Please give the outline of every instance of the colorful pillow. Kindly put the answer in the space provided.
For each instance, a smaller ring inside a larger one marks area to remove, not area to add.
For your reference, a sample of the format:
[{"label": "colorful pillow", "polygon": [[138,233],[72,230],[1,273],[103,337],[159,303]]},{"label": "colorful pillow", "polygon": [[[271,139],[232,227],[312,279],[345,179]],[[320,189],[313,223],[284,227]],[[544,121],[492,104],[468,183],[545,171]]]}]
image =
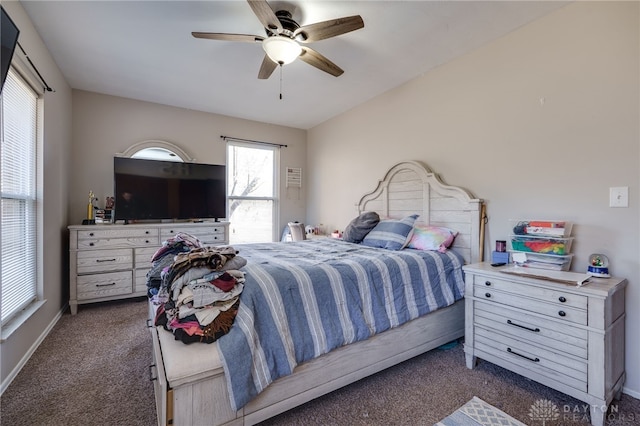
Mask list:
[{"label": "colorful pillow", "polygon": [[458,232],[445,227],[429,226],[416,226],[413,231],[413,234],[407,247],[422,250],[436,250],[444,253],[452,244]]},{"label": "colorful pillow", "polygon": [[405,247],[407,243],[415,222],[419,215],[415,214],[399,220],[390,219],[382,220],[364,237],[362,244],[371,247],[385,248],[391,250],[400,250]]},{"label": "colorful pillow", "polygon": [[375,212],[369,212],[364,212],[350,222],[345,229],[343,235],[343,240],[349,242],[360,244],[366,236],[380,221],[379,215]]}]

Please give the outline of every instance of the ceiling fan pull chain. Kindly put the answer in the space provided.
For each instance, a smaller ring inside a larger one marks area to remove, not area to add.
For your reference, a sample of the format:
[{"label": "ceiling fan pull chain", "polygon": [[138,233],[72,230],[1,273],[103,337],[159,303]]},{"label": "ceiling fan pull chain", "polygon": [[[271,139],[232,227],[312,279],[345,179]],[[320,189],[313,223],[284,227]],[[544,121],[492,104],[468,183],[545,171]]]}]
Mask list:
[{"label": "ceiling fan pull chain", "polygon": [[283,67],[281,62],[279,67],[280,69],[280,92],[279,97],[281,101],[283,99],[282,92],[282,71]]}]

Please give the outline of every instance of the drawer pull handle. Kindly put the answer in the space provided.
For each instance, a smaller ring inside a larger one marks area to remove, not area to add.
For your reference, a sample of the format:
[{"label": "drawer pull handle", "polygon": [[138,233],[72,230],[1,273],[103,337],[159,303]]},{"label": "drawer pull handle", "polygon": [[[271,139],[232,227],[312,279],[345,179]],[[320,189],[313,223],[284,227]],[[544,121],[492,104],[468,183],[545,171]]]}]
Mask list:
[{"label": "drawer pull handle", "polygon": [[485,281],[485,285],[487,286],[491,286],[491,282],[489,281]]},{"label": "drawer pull handle", "polygon": [[112,262],[116,261],[116,258],[112,258],[108,259],[96,259],[96,262],[100,263],[103,262]]},{"label": "drawer pull handle", "polygon": [[92,242],[88,244],[90,245],[89,246],[93,247],[94,245],[94,243]]},{"label": "drawer pull handle", "polygon": [[149,240],[145,240],[145,243],[149,244],[147,243],[151,242]]},{"label": "drawer pull handle", "polygon": [[540,329],[538,328],[533,329],[533,328],[528,327],[515,323],[510,320],[507,320],[507,322],[510,326],[511,325],[525,329],[531,331],[536,332],[540,332]]},{"label": "drawer pull handle", "polygon": [[568,300],[563,296],[561,296],[560,298],[559,296],[559,301],[563,303],[564,303]]},{"label": "drawer pull handle", "polygon": [[537,358],[532,358],[522,354],[518,353],[514,351],[510,348],[507,348],[507,352],[511,353],[534,362],[540,362],[540,359],[536,357]]},{"label": "drawer pull handle", "polygon": [[114,282],[110,283],[104,284],[96,284],[96,287],[106,287],[116,285],[116,283]]},{"label": "drawer pull handle", "polygon": [[485,296],[488,298],[492,297],[491,296],[491,294],[487,292],[486,294],[485,292]]},{"label": "drawer pull handle", "polygon": [[150,381],[154,381],[158,379],[158,377],[153,375],[153,370],[156,366],[157,365],[153,364],[149,366],[149,377]]},{"label": "drawer pull handle", "polygon": [[564,317],[566,316],[566,313],[563,311],[559,311],[558,314],[559,316]]}]

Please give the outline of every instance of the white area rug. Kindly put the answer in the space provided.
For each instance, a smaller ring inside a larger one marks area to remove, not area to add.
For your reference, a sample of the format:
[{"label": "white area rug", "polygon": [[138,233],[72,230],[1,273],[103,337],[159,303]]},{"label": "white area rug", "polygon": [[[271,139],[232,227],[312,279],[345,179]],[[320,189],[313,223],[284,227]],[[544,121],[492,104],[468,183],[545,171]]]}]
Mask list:
[{"label": "white area rug", "polygon": [[474,396],[471,400],[434,426],[493,426],[497,425],[502,426],[526,426],[525,424],[513,418],[502,411],[496,408],[477,397]]}]

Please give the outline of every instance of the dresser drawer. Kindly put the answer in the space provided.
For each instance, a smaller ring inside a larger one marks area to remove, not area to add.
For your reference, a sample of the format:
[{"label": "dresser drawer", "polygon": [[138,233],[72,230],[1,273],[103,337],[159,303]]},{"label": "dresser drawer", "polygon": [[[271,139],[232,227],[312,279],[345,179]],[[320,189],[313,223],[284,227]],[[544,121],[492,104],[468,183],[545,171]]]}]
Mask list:
[{"label": "dresser drawer", "polygon": [[134,292],[138,293],[139,292],[147,292],[147,279],[146,275],[149,270],[149,268],[145,269],[136,269],[134,272]]},{"label": "dresser drawer", "polygon": [[186,233],[195,236],[204,244],[226,244],[225,226],[195,226],[193,227],[167,228],[161,229],[160,236],[161,241],[165,241],[170,238],[174,238],[177,233]]},{"label": "dresser drawer", "polygon": [[78,231],[78,238],[77,243],[78,249],[108,248],[125,247],[155,247],[159,246],[158,229],[139,229],[133,228],[129,230],[107,229],[86,230]]},{"label": "dresser drawer", "polygon": [[523,368],[533,370],[537,373],[585,392],[587,391],[587,362],[579,360],[574,357],[564,356],[542,347],[534,345],[529,342],[523,341],[477,326],[474,333],[475,347],[479,350],[487,353]]},{"label": "dresser drawer", "polygon": [[525,296],[510,292],[500,291],[491,287],[476,285],[473,290],[475,297],[497,304],[510,306],[545,315],[572,323],[587,325],[588,314],[586,310],[549,302],[543,299],[533,298],[528,294]]},{"label": "dresser drawer", "polygon": [[511,293],[517,296],[527,295],[527,297],[536,298],[547,302],[554,303],[564,306],[568,306],[580,309],[586,310],[588,298],[585,296],[563,291],[561,288],[555,289],[537,287],[527,284],[512,282],[513,281],[475,276],[474,285],[485,289],[495,289],[507,293]]},{"label": "dresser drawer", "polygon": [[77,276],[77,296],[78,300],[83,300],[106,297],[130,294],[132,293],[132,271],[126,271],[122,272],[118,272]]},{"label": "dresser drawer", "polygon": [[145,268],[150,269],[152,263],[151,260],[156,251],[159,249],[159,245],[158,247],[140,248],[136,248],[134,254],[135,252],[135,263],[134,268]]},{"label": "dresser drawer", "polygon": [[127,269],[131,269],[133,262],[132,249],[113,249],[111,250],[80,251],[76,253],[77,259],[77,274],[84,274],[113,271]]},{"label": "dresser drawer", "polygon": [[496,306],[492,303],[476,300],[474,312],[474,324],[489,329],[493,329],[503,334],[510,335],[521,340],[527,340],[534,344],[547,347],[553,350],[586,359],[588,355],[587,349],[588,331],[568,323],[530,314],[523,311],[502,306]]}]

